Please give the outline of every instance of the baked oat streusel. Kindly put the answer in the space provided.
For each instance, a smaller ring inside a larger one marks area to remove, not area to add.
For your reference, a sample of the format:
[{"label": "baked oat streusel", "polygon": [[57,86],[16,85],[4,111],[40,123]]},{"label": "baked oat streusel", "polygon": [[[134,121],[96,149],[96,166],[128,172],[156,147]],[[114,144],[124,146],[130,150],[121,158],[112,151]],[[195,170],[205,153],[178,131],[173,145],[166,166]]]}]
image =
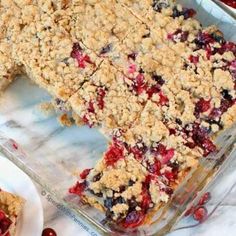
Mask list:
[{"label": "baked oat streusel", "polygon": [[16,232],[15,231],[18,217],[20,214],[22,210],[24,204],[24,200],[20,197],[7,192],[2,190],[0,190],[0,235],[3,235],[14,236]]},{"label": "baked oat streusel", "polygon": [[63,113],[60,118],[62,123],[70,125],[73,118],[78,125],[86,124],[92,127],[98,126],[103,133],[112,140],[108,149],[93,169],[87,169],[83,171],[77,184],[70,189],[70,193],[79,195],[88,203],[106,212],[106,220],[118,222],[123,227],[135,227],[147,222],[148,216],[169,200],[175,190],[189,171],[198,164],[199,159],[217,150],[213,137],[236,121],[236,45],[225,40],[221,32],[214,26],[203,28],[199,22],[193,18],[196,13],[193,9],[184,8],[172,0],[66,0],[62,1],[4,0],[0,4],[0,23],[1,27],[0,42],[0,59],[1,63],[0,86],[9,84],[17,73],[26,73],[35,83],[44,88],[54,97],[54,106]]}]

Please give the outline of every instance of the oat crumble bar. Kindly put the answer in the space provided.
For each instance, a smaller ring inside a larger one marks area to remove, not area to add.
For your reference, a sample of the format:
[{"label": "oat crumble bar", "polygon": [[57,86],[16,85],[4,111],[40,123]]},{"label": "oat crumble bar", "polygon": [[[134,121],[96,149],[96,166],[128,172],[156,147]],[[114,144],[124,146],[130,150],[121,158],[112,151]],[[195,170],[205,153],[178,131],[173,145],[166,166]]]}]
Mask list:
[{"label": "oat crumble bar", "polygon": [[16,226],[18,218],[22,210],[24,204],[24,200],[20,197],[2,190],[0,190],[0,235],[13,236],[15,235]]},{"label": "oat crumble bar", "polygon": [[214,137],[221,131],[231,126],[236,121],[236,45],[225,40],[221,32],[214,26],[203,28],[199,22],[192,17],[197,13],[192,9],[186,9],[172,0],[63,0],[59,1],[3,0],[0,4],[0,68],[0,90],[12,82],[16,74],[27,74],[35,83],[48,91],[54,98],[53,106],[62,113],[59,119],[64,125],[71,125],[73,118],[77,125],[85,124],[91,127],[98,127],[111,141],[107,150],[94,168],[84,170],[75,186],[70,189],[70,193],[78,195],[89,204],[105,212],[107,221],[116,222],[122,227],[131,228],[147,223],[148,216],[168,201],[186,174],[197,165],[201,158],[215,152],[217,148],[214,143]]}]

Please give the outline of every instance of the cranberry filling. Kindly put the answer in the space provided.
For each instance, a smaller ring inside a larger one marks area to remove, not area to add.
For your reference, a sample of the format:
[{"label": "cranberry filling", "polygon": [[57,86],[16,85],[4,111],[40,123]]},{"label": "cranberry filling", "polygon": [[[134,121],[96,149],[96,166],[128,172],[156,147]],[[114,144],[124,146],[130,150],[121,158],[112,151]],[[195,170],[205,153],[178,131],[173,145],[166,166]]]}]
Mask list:
[{"label": "cranberry filling", "polygon": [[160,92],[160,87],[157,83],[156,85],[152,85],[151,87],[147,89],[148,98],[150,99],[153,95],[154,94],[156,94]]},{"label": "cranberry filling", "polygon": [[82,179],[86,179],[86,178],[89,174],[91,170],[92,169],[87,169],[83,170],[80,174],[80,178]]},{"label": "cranberry filling", "polygon": [[193,130],[192,138],[197,145],[202,148],[204,152],[204,156],[206,156],[211,153],[217,150],[215,145],[210,139],[208,135],[206,130],[202,128],[197,124],[195,124]]},{"label": "cranberry filling", "polygon": [[139,95],[145,91],[147,87],[147,86],[144,80],[145,79],[143,74],[141,73],[140,73],[136,76],[137,77],[133,79],[133,84],[132,86],[134,91]]},{"label": "cranberry filling", "polygon": [[105,154],[105,161],[107,166],[112,166],[119,160],[123,158],[124,158],[124,149],[121,145],[117,143],[113,143],[113,144],[108,150]]},{"label": "cranberry filling", "polygon": [[122,226],[125,228],[135,228],[142,224],[144,222],[145,218],[145,213],[142,211],[135,211],[135,210],[128,213],[128,214],[124,221],[122,222]]},{"label": "cranberry filling", "polygon": [[87,186],[87,185],[86,181],[80,182],[78,181],[75,186],[74,186],[69,189],[69,193],[74,194],[80,196],[82,196]]},{"label": "cranberry filling", "polygon": [[159,155],[157,154],[161,155],[161,164],[166,164],[171,160],[174,155],[174,150],[173,148],[169,149],[166,148],[163,144],[159,144],[156,148],[153,148],[153,153],[157,155]]},{"label": "cranberry filling", "polygon": [[173,40],[171,41],[176,42],[178,41],[183,42],[187,41],[189,34],[189,32],[187,31],[183,31],[180,29],[177,30],[173,33],[172,34],[168,34],[167,37],[168,40]]},{"label": "cranberry filling", "polygon": [[199,56],[195,56],[191,55],[189,58],[189,61],[194,64],[196,65],[199,61]]},{"label": "cranberry filling", "polygon": [[93,64],[93,63],[88,55],[84,54],[83,55],[83,50],[79,44],[80,43],[74,43],[72,50],[71,55],[72,58],[76,59],[77,63],[78,63],[78,67],[85,69],[84,68],[86,67],[86,63]]},{"label": "cranberry filling", "polygon": [[141,207],[144,212],[148,212],[146,211],[150,208],[150,204],[152,203],[151,197],[148,190],[145,185],[143,185],[142,198]]},{"label": "cranberry filling", "polygon": [[103,110],[104,106],[104,98],[106,94],[106,91],[104,89],[100,88],[98,91],[98,93],[97,100],[99,109]]},{"label": "cranberry filling", "polygon": [[210,109],[210,101],[211,100],[207,101],[202,98],[197,102],[197,103],[195,107],[195,111],[194,113],[196,117],[199,117],[199,114],[207,111]]},{"label": "cranberry filling", "polygon": [[160,92],[159,95],[160,100],[159,101],[160,105],[163,106],[167,105],[169,101],[168,97],[163,94],[163,92]]},{"label": "cranberry filling", "polygon": [[139,144],[141,145],[137,145],[135,146],[130,148],[129,152],[133,153],[134,156],[136,160],[142,160],[145,153],[146,153],[147,149],[147,147],[143,144]]},{"label": "cranberry filling", "polygon": [[158,160],[154,160],[156,161],[152,164],[150,164],[147,166],[147,170],[151,173],[155,175],[160,175],[161,166],[161,162]]},{"label": "cranberry filling", "polygon": [[87,109],[89,113],[95,113],[94,104],[90,99],[88,106],[88,109]]},{"label": "cranberry filling", "polygon": [[12,222],[1,209],[0,211],[0,234],[4,235],[9,229],[12,223]]},{"label": "cranberry filling", "polygon": [[210,114],[209,113],[209,118],[211,119],[215,119],[221,117],[221,115],[227,111],[227,110],[235,104],[236,100],[234,99],[235,100],[230,100],[222,99],[221,102],[221,106],[218,108],[213,108]]}]

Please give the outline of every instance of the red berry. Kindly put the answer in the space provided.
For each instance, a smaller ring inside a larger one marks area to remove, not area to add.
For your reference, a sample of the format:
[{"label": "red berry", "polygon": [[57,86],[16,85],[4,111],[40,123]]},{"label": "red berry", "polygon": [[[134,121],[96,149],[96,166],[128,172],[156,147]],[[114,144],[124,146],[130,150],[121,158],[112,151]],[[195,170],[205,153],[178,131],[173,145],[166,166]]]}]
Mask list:
[{"label": "red berry", "polygon": [[161,91],[159,94],[160,99],[159,102],[161,106],[164,106],[168,104],[169,100],[167,97],[168,96],[165,96]]},{"label": "red berry", "polygon": [[140,225],[144,222],[145,216],[144,212],[142,211],[133,211],[129,213],[124,221],[122,225],[123,225],[124,228],[134,228]]},{"label": "red berry", "polygon": [[88,105],[88,109],[87,109],[89,113],[95,113],[94,105],[92,101],[90,100]]},{"label": "red berry", "polygon": [[83,182],[79,182],[79,180],[76,184],[76,185],[69,189],[69,193],[79,195],[77,196],[82,196],[82,195],[85,190],[87,186],[86,182],[85,181]]},{"label": "red berry", "polygon": [[151,202],[152,202],[151,197],[148,191],[145,186],[145,185],[143,186],[142,199],[141,206],[142,210],[146,211],[147,210],[149,209],[149,206]]},{"label": "red berry", "polygon": [[135,146],[131,148],[130,151],[134,155],[135,159],[140,160],[144,159],[143,158],[143,154],[144,155],[146,151],[146,147],[144,146],[140,148],[137,146]]},{"label": "red berry", "polygon": [[105,161],[107,166],[111,166],[115,164],[116,162],[124,157],[123,148],[123,147],[116,143],[115,143],[111,146],[110,146],[109,150],[106,152],[105,157]]},{"label": "red berry", "polygon": [[161,92],[160,91],[160,86],[161,85],[157,84],[152,86],[147,90],[148,98],[150,99],[153,95],[154,94]]},{"label": "red berry", "polygon": [[199,61],[199,56],[195,56],[191,55],[189,58],[189,61],[194,64],[196,65]]},{"label": "red berry", "polygon": [[194,210],[193,217],[196,221],[201,222],[203,222],[206,218],[208,213],[206,208],[202,206],[199,207]]},{"label": "red berry", "polygon": [[85,54],[83,54],[83,51],[80,45],[78,44],[80,43],[75,43],[73,46],[72,52],[71,53],[71,57],[75,59],[76,59],[77,63],[78,63],[78,67],[83,68],[87,67],[86,66],[86,63],[93,64],[89,56]]},{"label": "red berry", "polygon": [[155,175],[159,175],[160,173],[161,166],[161,162],[158,160],[154,160],[156,161],[152,164],[150,166],[149,164],[147,168],[149,172]]},{"label": "red berry", "polygon": [[45,228],[42,233],[42,236],[57,236],[56,232],[51,228]]},{"label": "red berry", "polygon": [[198,205],[204,205],[205,204],[210,200],[211,196],[210,192],[208,192],[204,194],[200,199]]},{"label": "red berry", "polygon": [[0,210],[0,221],[4,219],[5,219],[6,216],[4,212]]},{"label": "red berry", "polygon": [[208,111],[210,108],[210,101],[211,100],[207,101],[202,98],[196,103],[195,109],[195,113],[194,113],[197,118],[201,112],[202,113]]},{"label": "red berry", "polygon": [[166,164],[171,160],[174,155],[174,149],[172,148],[168,150],[166,150],[166,152],[163,156],[162,154],[162,159],[161,160],[162,164]]},{"label": "red berry", "polygon": [[141,73],[140,73],[135,77],[137,78],[133,79],[133,88],[135,92],[139,95],[146,90],[146,86],[147,87],[145,82],[144,79],[145,79],[143,74]]},{"label": "red berry", "polygon": [[80,174],[80,178],[82,179],[86,179],[86,178],[90,172],[92,170],[90,169],[87,169],[83,170]]},{"label": "red berry", "polygon": [[221,1],[230,6],[234,8],[236,8],[236,0],[221,0]]},{"label": "red berry", "polygon": [[106,94],[105,90],[101,88],[98,90],[98,95],[97,100],[99,109],[103,110],[104,106],[104,98]]}]

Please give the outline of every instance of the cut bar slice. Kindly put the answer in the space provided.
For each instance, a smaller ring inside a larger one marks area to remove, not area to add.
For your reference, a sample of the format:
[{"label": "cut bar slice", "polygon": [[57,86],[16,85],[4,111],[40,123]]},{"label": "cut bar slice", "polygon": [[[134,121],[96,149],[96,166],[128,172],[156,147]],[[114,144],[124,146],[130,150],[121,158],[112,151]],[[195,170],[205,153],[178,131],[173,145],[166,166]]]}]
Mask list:
[{"label": "cut bar slice", "polygon": [[21,33],[17,39],[17,42],[14,47],[14,57],[23,64],[23,67],[28,76],[40,86],[46,89],[55,97],[66,100],[78,90],[83,82],[97,69],[102,60],[96,57],[95,53],[88,49],[80,42],[74,41],[65,29],[58,24],[52,17],[45,13],[41,13],[37,7],[36,9],[35,18],[41,17],[41,19],[37,24],[34,22],[30,23],[25,27],[23,28]]},{"label": "cut bar slice", "polygon": [[14,79],[17,74],[20,73],[20,69],[16,62],[12,56],[12,48],[17,36],[19,35],[20,29],[20,22],[19,18],[21,13],[19,7],[18,7],[14,4],[10,4],[9,6],[6,2],[4,3],[1,2],[0,5],[0,59],[0,91],[1,91],[7,87]]},{"label": "cut bar slice", "polygon": [[24,200],[20,197],[4,191],[0,189],[0,231],[1,235],[5,235],[14,236],[16,232],[15,232],[17,221],[18,218],[22,210],[24,204]]},{"label": "cut bar slice", "polygon": [[80,90],[69,99],[69,102],[72,108],[83,120],[87,124],[91,126],[97,125],[101,126],[106,130],[125,127],[129,127],[138,117],[143,108],[143,100],[130,92],[127,86],[124,82],[124,75],[106,61],[107,62],[102,63],[100,68],[90,77],[89,81],[84,83]]},{"label": "cut bar slice", "polygon": [[75,186],[70,189],[70,193],[80,195],[88,204],[96,205],[99,209],[103,209],[106,213],[106,219],[118,222],[121,227],[125,227],[133,228],[138,226],[147,220],[147,213],[162,202],[166,202],[169,198],[164,190],[167,186],[163,183],[161,179],[153,178],[147,171],[126,149],[123,145],[118,142],[113,142],[109,147],[107,152],[104,155],[102,160],[100,160],[92,170],[86,171],[86,175],[81,175],[81,180],[79,180]]}]

